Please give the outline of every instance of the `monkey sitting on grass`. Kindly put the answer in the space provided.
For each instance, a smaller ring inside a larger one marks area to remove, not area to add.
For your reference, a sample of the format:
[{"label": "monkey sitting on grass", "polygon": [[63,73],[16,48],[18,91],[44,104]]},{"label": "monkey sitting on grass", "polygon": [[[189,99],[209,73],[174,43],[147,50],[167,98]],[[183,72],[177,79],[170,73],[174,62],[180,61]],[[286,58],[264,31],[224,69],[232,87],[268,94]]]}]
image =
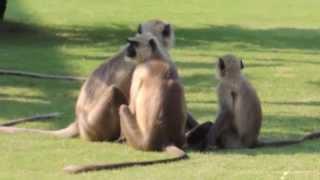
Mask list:
[{"label": "monkey sitting on grass", "polygon": [[314,139],[320,137],[320,132],[311,133],[297,140],[289,140],[265,142],[259,140],[258,137],[260,133],[262,118],[262,110],[260,101],[254,88],[241,72],[244,67],[243,61],[234,56],[229,54],[219,58],[217,63],[216,70],[217,78],[219,82],[217,89],[219,112],[215,122],[213,123],[207,122],[195,128],[188,133],[187,140],[190,147],[201,150],[209,149],[242,148],[253,148],[269,146],[283,146],[301,143],[306,140]]}]

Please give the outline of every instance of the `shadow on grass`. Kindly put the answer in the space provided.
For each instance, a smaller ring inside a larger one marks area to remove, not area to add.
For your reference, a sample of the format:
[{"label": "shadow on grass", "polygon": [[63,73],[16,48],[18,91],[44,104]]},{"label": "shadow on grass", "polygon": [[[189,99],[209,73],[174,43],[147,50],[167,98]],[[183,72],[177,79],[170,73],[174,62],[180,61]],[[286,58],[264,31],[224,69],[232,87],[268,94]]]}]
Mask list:
[{"label": "shadow on grass", "polygon": [[37,114],[43,114],[51,112],[61,112],[62,116],[56,119],[51,120],[45,122],[49,124],[51,129],[58,129],[64,127],[68,124],[74,120],[74,108],[76,100],[77,94],[76,92],[80,89],[80,84],[76,82],[71,82],[57,81],[49,82],[46,80],[26,79],[18,77],[11,77],[6,79],[0,78],[0,82],[2,90],[15,88],[11,90],[15,93],[13,93],[9,90],[5,91],[0,94],[0,101],[1,109],[0,114],[1,118],[5,121],[12,119],[31,116]]},{"label": "shadow on grass", "polygon": [[[127,37],[134,33],[129,28],[123,25],[112,25],[109,27],[99,27],[95,28],[89,27],[47,27],[34,25],[30,25],[16,22],[5,22],[0,25],[0,50],[1,68],[8,68],[53,74],[72,74],[67,61],[71,59],[76,60],[84,57],[97,60],[105,60],[107,57],[82,54],[67,54],[61,50],[63,47],[84,46],[95,48],[105,49],[109,51],[118,51],[119,47],[125,43]],[[23,94],[12,95],[11,92],[5,93],[1,93],[0,99],[1,109],[1,118],[8,119],[24,116],[29,116],[38,113],[44,113],[56,111],[63,112],[63,117],[57,121],[51,121],[52,125],[54,129],[63,127],[73,120],[74,105],[76,101],[76,96],[74,92],[80,90],[80,84],[75,82],[69,82],[46,80],[38,80],[27,78],[0,76],[0,85],[2,89],[9,88],[18,88],[22,89],[29,88],[33,88],[29,91],[35,91],[42,95],[21,95]],[[82,72],[75,72],[78,74],[84,73]]]},{"label": "shadow on grass", "polygon": [[19,38],[23,37],[27,40],[33,39],[34,44],[35,43],[48,40],[57,43],[65,43],[69,45],[75,44],[76,45],[82,44],[96,46],[101,46],[105,47],[114,46],[118,47],[120,45],[126,43],[126,38],[135,33],[125,25],[117,24],[111,24],[110,26],[100,27],[76,26],[63,26],[51,27],[41,26],[26,24],[18,22],[12,22],[4,21],[0,26],[0,35],[4,40],[13,41]]},{"label": "shadow on grass", "polygon": [[[314,50],[320,50],[320,39],[318,38],[320,35],[320,29],[309,29],[287,28],[258,29],[253,29],[245,28],[238,26],[234,25],[222,26],[208,25],[207,27],[199,28],[177,28],[177,47],[200,46],[205,46],[211,43],[241,43],[255,45],[261,48],[284,49],[291,49]],[[239,46],[239,49],[246,49],[246,46]]]}]

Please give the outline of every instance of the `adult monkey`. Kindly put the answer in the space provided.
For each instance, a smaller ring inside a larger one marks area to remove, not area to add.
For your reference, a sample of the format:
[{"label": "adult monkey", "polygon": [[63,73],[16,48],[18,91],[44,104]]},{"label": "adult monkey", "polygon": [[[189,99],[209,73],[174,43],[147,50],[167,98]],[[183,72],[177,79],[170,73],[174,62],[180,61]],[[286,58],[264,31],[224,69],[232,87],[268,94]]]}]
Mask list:
[{"label": "adult monkey", "polygon": [[[120,135],[120,121],[118,113],[118,109],[121,104],[126,104],[128,99],[132,73],[136,65],[142,61],[149,58],[150,54],[150,47],[146,44],[136,47],[136,43],[130,42],[127,46],[116,55],[109,60],[102,64],[91,74],[82,87],[76,105],[75,112],[76,118],[74,122],[64,129],[53,131],[7,127],[0,127],[0,132],[12,133],[19,132],[35,132],[47,134],[51,134],[58,137],[69,138],[79,136],[84,139],[92,141],[112,141],[118,139]],[[158,20],[151,20],[139,26],[139,32],[149,32],[160,38],[160,42],[164,43],[163,47],[167,50],[174,45],[174,31],[168,23]]]},{"label": "adult monkey", "polygon": [[255,90],[246,78],[242,75],[241,71],[244,67],[242,60],[240,60],[233,55],[226,55],[218,59],[217,68],[217,79],[220,81],[217,88],[217,92],[219,101],[219,112],[216,120],[214,123],[208,122],[201,125],[190,131],[188,135],[188,144],[192,147],[202,150],[209,148],[252,148],[268,146],[282,146],[300,143],[306,140],[318,138],[320,137],[320,133],[318,132],[312,133],[305,136],[300,139],[279,141],[264,142],[257,140],[261,129],[262,115],[261,104]]},{"label": "adult monkey", "polygon": [[72,173],[78,173],[96,170],[121,168],[139,165],[148,165],[175,161],[187,158],[186,153],[181,149],[185,143],[185,126],[187,114],[183,88],[179,80],[177,71],[174,65],[167,55],[162,54],[156,39],[151,36],[143,35],[139,35],[128,40],[138,44],[148,41],[152,49],[153,55],[150,59],[141,64],[136,68],[133,76],[130,94],[130,102],[129,107],[126,105],[121,105],[119,112],[121,121],[121,129],[129,145],[139,150],[152,151],[165,151],[175,157],[160,160],[136,162],[129,162],[114,164],[97,164],[80,166],[74,165],[65,167],[65,171]]},{"label": "adult monkey", "polygon": [[[158,29],[162,29],[161,33],[152,33],[157,39],[159,42],[167,51],[174,46],[175,42],[175,35],[173,27],[169,24],[159,20],[152,20],[147,23],[141,24],[138,27],[138,33],[141,34],[147,32],[159,32],[159,31]],[[198,123],[194,118],[190,112],[188,112],[187,116],[186,129],[189,130],[193,129],[194,127],[198,126]],[[162,38],[165,37],[170,37],[170,39],[168,38]],[[170,56],[169,52],[167,55]]]}]

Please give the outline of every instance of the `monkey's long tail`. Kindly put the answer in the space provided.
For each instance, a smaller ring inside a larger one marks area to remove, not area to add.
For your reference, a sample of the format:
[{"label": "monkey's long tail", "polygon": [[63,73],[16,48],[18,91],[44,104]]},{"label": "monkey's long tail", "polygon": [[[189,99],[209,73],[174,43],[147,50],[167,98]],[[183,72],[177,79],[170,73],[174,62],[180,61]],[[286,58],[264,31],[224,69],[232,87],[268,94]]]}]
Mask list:
[{"label": "monkey's long tail", "polygon": [[255,146],[255,148],[266,147],[280,147],[285,146],[298,144],[303,142],[307,140],[311,140],[318,139],[320,138],[320,132],[313,132],[306,135],[299,139],[294,140],[290,140],[274,141],[259,141]]},{"label": "monkey's long tail", "polygon": [[187,154],[182,150],[177,147],[172,145],[173,146],[168,146],[163,150],[166,152],[171,155],[174,155],[174,157],[165,159],[135,162],[129,162],[110,164],[101,164],[81,165],[70,165],[65,167],[64,170],[65,172],[74,174],[92,171],[104,170],[108,170],[126,168],[136,166],[144,166],[158,164],[163,163],[167,163],[181,160],[186,159],[188,158]]},{"label": "monkey's long tail", "polygon": [[43,134],[52,135],[56,137],[65,138],[70,138],[78,136],[79,132],[78,131],[77,123],[75,122],[74,122],[65,128],[60,130],[48,130],[32,129],[24,128],[10,127],[0,126],[0,133],[6,133],[10,134],[24,132],[35,133],[39,133]]},{"label": "monkey's long tail", "polygon": [[12,126],[14,125],[23,123],[28,122],[43,120],[46,120],[54,118],[60,116],[61,113],[55,112],[54,113],[44,114],[39,115],[35,115],[31,117],[26,117],[13,120],[7,121],[9,122],[0,123],[0,126]]}]

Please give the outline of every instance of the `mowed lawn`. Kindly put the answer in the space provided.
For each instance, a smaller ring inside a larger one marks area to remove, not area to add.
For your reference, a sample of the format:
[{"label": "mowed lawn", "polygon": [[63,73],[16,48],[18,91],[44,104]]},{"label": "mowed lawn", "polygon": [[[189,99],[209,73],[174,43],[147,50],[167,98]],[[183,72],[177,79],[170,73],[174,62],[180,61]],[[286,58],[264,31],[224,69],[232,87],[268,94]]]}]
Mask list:
[{"label": "mowed lawn", "polygon": [[[171,52],[173,58],[178,67],[185,86],[188,108],[200,122],[213,121],[217,111],[217,100],[215,90],[217,82],[214,77],[214,64],[217,57],[227,53],[233,53],[243,58],[246,66],[244,72],[256,88],[262,102],[264,118],[261,136],[264,139],[274,139],[297,138],[308,132],[320,129],[320,4],[319,0],[270,0],[266,1],[246,0],[239,1],[229,0],[177,0],[173,1],[165,0],[156,1],[136,0],[97,0],[93,1],[83,0],[56,0],[52,1],[32,0],[9,0],[5,23],[0,25],[0,68],[6,68],[53,74],[88,76],[90,72],[107,58],[116,53],[121,46],[125,44],[126,38],[134,34],[138,24],[146,20],[157,18],[164,19],[174,24],[176,31],[176,46]],[[159,153],[141,152],[127,146],[114,143],[93,143],[77,139],[69,140],[62,140],[46,136],[30,134],[6,135],[0,134],[0,180],[22,179],[26,180],[43,179],[76,180],[83,179],[203,179],[309,179],[320,179],[320,141],[316,140],[293,146],[282,148],[273,148],[234,150],[203,153],[188,150],[189,160],[174,163],[109,171],[103,171],[77,175],[68,175],[61,170],[65,164],[83,164],[97,162],[116,162],[160,159],[169,156]],[[62,112],[62,116],[51,121],[30,123],[19,127],[28,127],[48,129],[56,129],[64,127],[74,120],[74,107],[81,83],[52,80],[40,80],[18,77],[0,76],[0,122],[37,113]]]}]

